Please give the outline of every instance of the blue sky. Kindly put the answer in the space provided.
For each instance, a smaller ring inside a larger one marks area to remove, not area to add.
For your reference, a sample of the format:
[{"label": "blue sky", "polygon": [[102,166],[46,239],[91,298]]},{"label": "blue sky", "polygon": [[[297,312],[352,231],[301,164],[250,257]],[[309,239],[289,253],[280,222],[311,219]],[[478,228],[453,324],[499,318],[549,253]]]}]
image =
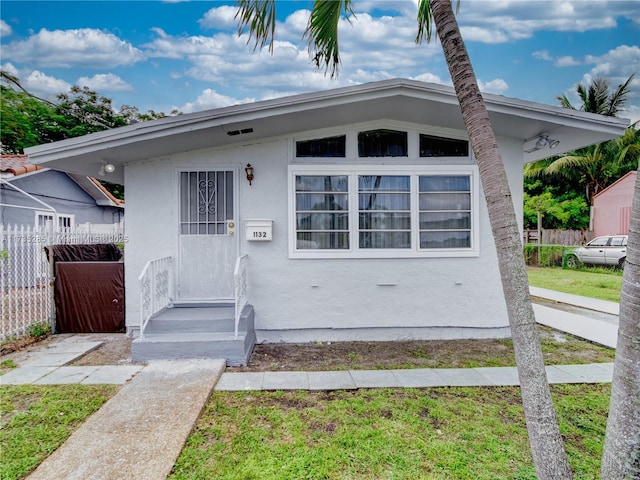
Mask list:
[{"label": "blue sky", "polygon": [[[279,1],[274,53],[254,51],[246,36],[238,37],[234,2],[186,1],[2,1],[0,7],[1,69],[19,77],[28,90],[47,99],[75,84],[86,85],[113,100],[116,108],[126,104],[145,110],[189,112],[396,77],[403,77],[451,85],[439,42],[415,45],[417,7],[415,1],[353,1],[356,18],[340,23],[342,67],[336,80],[314,70],[302,37],[311,1]],[[566,93],[578,104],[573,93],[577,82],[587,82],[599,74],[616,86],[638,71],[625,117],[640,121],[640,1],[577,0],[573,1],[461,0],[458,20],[482,91],[555,105],[557,96]]]}]

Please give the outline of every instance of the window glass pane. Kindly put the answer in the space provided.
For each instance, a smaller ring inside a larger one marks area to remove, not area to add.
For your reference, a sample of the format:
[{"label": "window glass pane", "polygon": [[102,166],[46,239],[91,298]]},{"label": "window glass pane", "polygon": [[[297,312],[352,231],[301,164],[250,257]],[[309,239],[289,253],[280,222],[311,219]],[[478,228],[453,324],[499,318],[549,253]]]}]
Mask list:
[{"label": "window glass pane", "polygon": [[310,176],[296,176],[296,191],[317,192],[348,192],[348,178],[346,175],[336,176]]},{"label": "window glass pane", "polygon": [[437,193],[433,194],[420,194],[420,210],[470,210],[470,194],[456,193],[449,194],[447,193]]},{"label": "window glass pane", "polygon": [[410,176],[381,176],[365,175],[358,177],[359,189],[361,191],[381,191],[390,192],[397,191],[408,192],[410,189]]},{"label": "window glass pane", "polygon": [[359,247],[365,249],[405,249],[411,247],[410,232],[363,232],[361,231],[359,235]]},{"label": "window glass pane", "polygon": [[468,141],[464,140],[452,139],[422,134],[420,134],[420,157],[465,157],[469,155]]},{"label": "window glass pane", "polygon": [[346,136],[340,136],[309,140],[296,142],[296,157],[345,157],[346,147]]},{"label": "window glass pane", "polygon": [[437,231],[433,232],[427,231],[420,232],[420,248],[470,248],[471,244],[471,233],[467,231],[457,232],[459,231]]},{"label": "window glass pane", "polygon": [[349,249],[349,238],[347,232],[297,232],[296,249]]},{"label": "window glass pane", "polygon": [[408,193],[403,194],[375,193],[359,194],[359,206],[360,210],[410,210],[410,197]]},{"label": "window glass pane", "polygon": [[405,212],[396,213],[382,212],[377,212],[375,213],[360,213],[359,218],[359,227],[362,229],[383,230],[410,229],[411,224],[410,219],[410,214]]},{"label": "window glass pane", "polygon": [[331,213],[298,213],[296,216],[296,228],[298,231],[321,230],[348,230],[348,213],[341,213],[337,214]]},{"label": "window glass pane", "polygon": [[420,192],[438,192],[463,191],[467,192],[470,191],[470,176],[446,176],[423,176],[419,177],[419,186]]},{"label": "window glass pane", "polygon": [[301,211],[324,210],[328,211],[339,210],[348,210],[348,198],[347,194],[336,194],[332,193],[328,194],[308,193],[300,193],[296,195],[296,210]]},{"label": "window glass pane", "polygon": [[407,156],[408,148],[407,133],[393,130],[380,129],[380,130],[365,131],[358,134],[358,152],[360,157],[390,157]]},{"label": "window glass pane", "polygon": [[438,212],[434,213],[420,213],[420,229],[438,230],[443,229],[449,230],[454,229],[471,229],[471,214],[462,212]]}]

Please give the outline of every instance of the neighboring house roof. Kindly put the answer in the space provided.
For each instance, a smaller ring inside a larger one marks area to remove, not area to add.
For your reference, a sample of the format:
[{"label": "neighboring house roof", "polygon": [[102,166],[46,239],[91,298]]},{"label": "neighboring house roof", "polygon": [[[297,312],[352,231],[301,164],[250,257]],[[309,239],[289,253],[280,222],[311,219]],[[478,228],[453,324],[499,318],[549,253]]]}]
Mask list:
[{"label": "neighboring house roof", "polygon": [[594,195],[593,200],[595,201],[599,197],[609,191],[616,188],[619,184],[626,181],[628,177],[634,177],[634,182],[637,175],[637,171],[632,170],[601,191]]},{"label": "neighboring house roof", "polygon": [[[4,154],[0,156],[0,173],[6,181],[10,181],[22,175],[35,172],[41,173],[50,170],[37,165],[32,164],[28,155],[23,154],[7,155]],[[66,173],[79,187],[96,200],[96,204],[100,206],[109,206],[124,207],[124,201],[116,198],[95,178],[79,175]]]},{"label": "neighboring house roof", "polygon": [[[164,155],[235,144],[239,144],[326,128],[375,120],[403,121],[457,130],[465,130],[456,93],[451,87],[405,79],[393,79],[321,91],[158,119],[29,148],[27,152],[34,162],[85,175],[95,174],[107,162],[117,167],[108,180],[122,183],[124,164]],[[621,136],[628,125],[628,120],[594,114],[489,94],[483,95],[496,136],[522,140],[524,162],[531,162],[549,156],[548,150],[525,151],[525,143],[543,132],[551,133],[551,138],[561,140],[553,155]]]},{"label": "neighboring house roof", "polygon": [[32,164],[27,155],[19,154],[12,155],[12,154],[0,155],[0,173],[7,173],[16,176],[38,170],[43,168],[41,166]]}]

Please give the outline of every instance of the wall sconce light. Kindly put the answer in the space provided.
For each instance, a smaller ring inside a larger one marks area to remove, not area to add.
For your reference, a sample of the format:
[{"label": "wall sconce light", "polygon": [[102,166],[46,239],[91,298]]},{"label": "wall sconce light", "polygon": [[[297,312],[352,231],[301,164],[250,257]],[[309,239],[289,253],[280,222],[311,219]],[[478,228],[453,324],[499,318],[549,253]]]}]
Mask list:
[{"label": "wall sconce light", "polygon": [[113,164],[109,163],[102,162],[98,174],[101,176],[105,176],[106,174],[110,174],[114,172],[115,171],[115,167]]},{"label": "wall sconce light", "polygon": [[252,185],[252,182],[254,178],[254,170],[251,164],[247,164],[244,170],[245,170],[246,173],[246,177],[249,182],[250,185]]},{"label": "wall sconce light", "polygon": [[547,146],[551,149],[555,149],[560,144],[560,140],[549,138],[549,133],[544,132],[539,134],[532,138],[525,141],[524,151],[527,153],[530,153],[541,149]]}]

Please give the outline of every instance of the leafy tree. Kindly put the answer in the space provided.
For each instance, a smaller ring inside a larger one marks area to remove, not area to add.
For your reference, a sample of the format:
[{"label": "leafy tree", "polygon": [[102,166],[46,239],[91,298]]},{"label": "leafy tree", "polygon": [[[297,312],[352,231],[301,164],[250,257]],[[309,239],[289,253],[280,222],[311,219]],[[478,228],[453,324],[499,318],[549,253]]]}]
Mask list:
[{"label": "leafy tree", "polygon": [[524,223],[524,228],[529,229],[538,228],[537,221],[538,212],[542,213],[542,223],[541,228],[550,229],[583,229],[589,224],[590,214],[589,207],[585,201],[581,196],[576,197],[569,193],[558,198],[550,191],[546,191],[538,195],[533,196],[525,192],[524,195],[524,207],[523,211]]},{"label": "leafy tree", "polygon": [[[526,267],[521,244],[519,229],[505,170],[484,102],[452,9],[451,0],[420,0],[418,7],[418,33],[416,41],[430,40],[434,23],[440,39],[478,166],[488,208],[490,222],[494,236],[520,380],[523,403],[536,471],[539,479],[556,479],[572,478],[551,398],[534,314],[530,299]],[[308,38],[310,54],[317,68],[323,68],[333,76],[337,74],[339,64],[338,21],[343,16],[349,18],[353,13],[350,0],[332,1],[315,0],[304,36]],[[247,27],[257,47],[272,46],[275,29],[275,0],[239,0],[240,32]]]}]

